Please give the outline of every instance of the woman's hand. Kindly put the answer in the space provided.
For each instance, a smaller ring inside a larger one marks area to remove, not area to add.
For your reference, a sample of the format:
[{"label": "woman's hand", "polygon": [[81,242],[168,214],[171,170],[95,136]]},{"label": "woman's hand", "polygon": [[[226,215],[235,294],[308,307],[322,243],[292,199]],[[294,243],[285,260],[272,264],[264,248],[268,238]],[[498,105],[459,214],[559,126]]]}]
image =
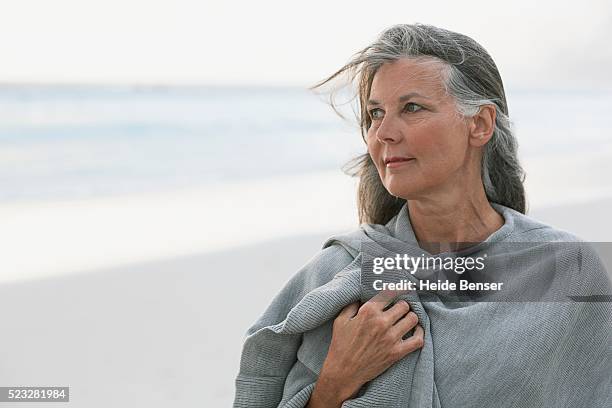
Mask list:
[{"label": "woman's hand", "polygon": [[[402,300],[398,301],[390,309],[385,309],[398,292],[385,291],[379,293],[360,307],[357,302],[347,305],[334,320],[332,338],[329,350],[313,393],[309,407],[316,407],[319,401],[328,403],[320,406],[340,406],[343,400],[350,399],[366,383],[379,375],[396,362],[409,353],[424,345],[423,329],[418,323],[418,316],[411,311],[408,303]],[[416,325],[415,333],[404,341],[402,337]]]}]

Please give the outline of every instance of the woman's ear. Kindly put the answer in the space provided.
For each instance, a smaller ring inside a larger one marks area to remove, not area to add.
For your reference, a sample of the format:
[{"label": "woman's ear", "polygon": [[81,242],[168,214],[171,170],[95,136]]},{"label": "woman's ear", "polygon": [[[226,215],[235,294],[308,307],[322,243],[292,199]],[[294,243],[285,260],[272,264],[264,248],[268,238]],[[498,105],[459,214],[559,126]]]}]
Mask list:
[{"label": "woman's ear", "polygon": [[471,118],[469,126],[470,135],[469,140],[471,145],[477,147],[483,146],[485,144],[489,141],[493,133],[495,126],[496,112],[495,105],[489,104],[481,106],[478,113]]}]

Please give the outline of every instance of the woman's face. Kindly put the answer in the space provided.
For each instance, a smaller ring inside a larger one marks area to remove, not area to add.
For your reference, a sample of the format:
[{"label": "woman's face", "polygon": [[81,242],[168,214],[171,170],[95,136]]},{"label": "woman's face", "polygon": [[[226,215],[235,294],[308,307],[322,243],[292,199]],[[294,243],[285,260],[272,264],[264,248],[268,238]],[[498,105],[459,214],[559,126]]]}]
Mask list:
[{"label": "woman's face", "polygon": [[434,62],[424,63],[409,59],[403,59],[380,66],[374,77],[367,105],[368,114],[372,120],[366,139],[369,153],[377,168],[383,184],[392,195],[407,199],[415,199],[446,192],[456,188],[460,181],[465,179],[474,157],[468,141],[468,124],[457,114],[453,98],[446,94],[443,87],[443,78],[438,64]]}]

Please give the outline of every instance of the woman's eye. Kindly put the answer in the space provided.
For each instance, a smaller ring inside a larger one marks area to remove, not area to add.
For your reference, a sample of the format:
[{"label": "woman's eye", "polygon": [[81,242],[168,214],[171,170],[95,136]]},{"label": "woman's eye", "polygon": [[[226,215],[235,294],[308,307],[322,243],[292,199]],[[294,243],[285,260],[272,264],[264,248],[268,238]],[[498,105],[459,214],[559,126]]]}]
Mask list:
[{"label": "woman's eye", "polygon": [[382,119],[382,111],[379,109],[374,109],[370,111],[370,116],[372,120]]},{"label": "woman's eye", "polygon": [[411,103],[406,104],[405,109],[406,111],[411,112],[416,112],[422,109],[423,108],[419,105],[411,102]]},{"label": "woman's eye", "polygon": [[[422,106],[419,105],[415,103],[410,102],[410,103],[405,104],[404,111],[410,112],[412,113],[417,112],[423,109]],[[378,120],[383,118],[383,114],[384,112],[380,109],[376,108],[369,111],[370,116],[371,120]]]}]

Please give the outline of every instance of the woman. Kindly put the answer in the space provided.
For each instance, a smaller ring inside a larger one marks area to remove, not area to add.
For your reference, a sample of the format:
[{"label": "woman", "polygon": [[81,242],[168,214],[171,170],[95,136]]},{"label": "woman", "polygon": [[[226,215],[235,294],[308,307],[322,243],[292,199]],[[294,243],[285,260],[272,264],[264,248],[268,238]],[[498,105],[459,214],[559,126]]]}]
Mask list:
[{"label": "woman", "polygon": [[[517,158],[517,143],[511,131],[503,85],[498,70],[488,53],[470,37],[435,27],[417,24],[391,26],[372,44],[361,51],[346,65],[316,88],[344,74],[357,81],[362,133],[368,152],[358,159],[360,229],[328,239],[320,252],[291,279],[248,333],[243,350],[234,406],[329,407],[365,407],[612,406],[611,308],[608,302],[533,301],[541,297],[513,299],[514,303],[495,301],[494,295],[483,294],[477,302],[447,301],[440,293],[383,291],[375,294],[364,283],[372,257],[399,254],[462,257],[490,253],[495,261],[487,267],[486,278],[506,279],[511,294],[524,294],[543,281],[537,296],[556,294],[581,278],[576,294],[596,293],[611,294],[610,283],[595,253],[578,245],[560,252],[548,245],[543,252],[541,243],[581,241],[574,236],[527,217],[522,169]],[[432,278],[431,271],[419,271],[407,277],[414,283]],[[510,242],[539,243],[526,249],[510,250]]]}]

